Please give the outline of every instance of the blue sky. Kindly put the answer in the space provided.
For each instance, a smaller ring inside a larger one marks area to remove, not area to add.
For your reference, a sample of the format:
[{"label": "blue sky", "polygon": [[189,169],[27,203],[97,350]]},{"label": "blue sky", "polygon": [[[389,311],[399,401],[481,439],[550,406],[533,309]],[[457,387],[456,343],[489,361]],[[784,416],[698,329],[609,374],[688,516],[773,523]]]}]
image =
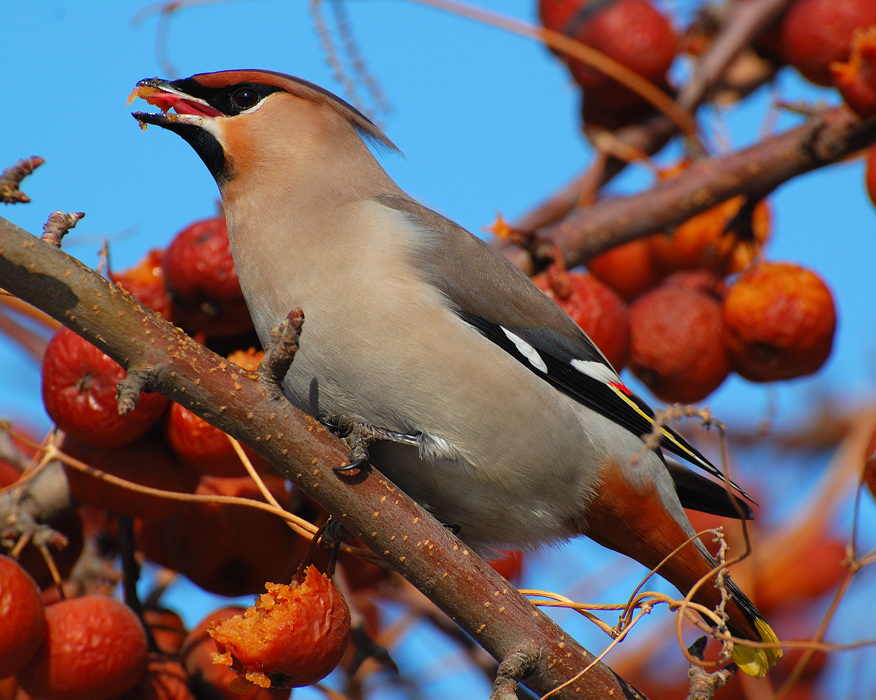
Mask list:
[{"label": "blue sky", "polygon": [[[135,264],[150,247],[164,246],[183,225],[214,212],[218,191],[198,158],[178,139],[154,128],[143,134],[130,116],[125,100],[136,80],[150,76],[177,77],[218,69],[260,67],[290,72],[342,93],[323,52],[306,2],[210,2],[177,12],[169,24],[163,52],[174,66],[164,66],[156,48],[158,16],[147,12],[136,25],[133,20],[146,5],[137,1],[16,3],[5,9],[2,36],[17,68],[1,74],[2,95],[0,165],[36,153],[48,161],[25,185],[33,204],[4,208],[4,215],[31,231],[38,231],[50,210],[85,211],[88,215],[65,243],[66,250],[93,264],[102,239],[109,239],[115,269]],[[578,93],[561,66],[540,44],[404,0],[347,2],[359,51],[393,107],[376,118],[407,157],[388,156],[383,164],[402,186],[424,202],[477,233],[501,211],[511,221],[581,171],[590,153],[578,130]],[[709,402],[727,415],[749,416],[774,399],[790,411],[821,391],[865,397],[872,391],[876,311],[869,301],[874,211],[864,193],[860,160],[799,178],[779,190],[773,200],[776,224],[770,257],[816,267],[832,287],[841,311],[835,354],[822,374],[768,390],[732,379]],[[707,118],[713,144],[723,133],[736,148],[758,138],[772,98],[837,100],[831,92],[810,90],[788,70],[780,78],[775,96],[765,89],[747,106]],[[478,4],[530,22],[535,14],[533,0],[481,0]],[[24,391],[34,382],[30,365],[5,352],[2,360],[15,368],[13,389]],[[648,184],[649,174],[633,169],[612,186],[617,191],[630,191]],[[22,410],[37,421],[41,412],[26,405]],[[794,117],[782,116],[782,127],[797,122]]]},{"label": "blue sky", "polygon": [[[65,241],[65,250],[94,265],[103,239],[109,239],[115,269],[132,266],[151,248],[165,246],[178,229],[214,212],[218,193],[211,177],[191,149],[173,134],[154,128],[143,134],[129,113],[142,105],[124,106],[135,81],[154,76],[177,78],[200,72],[237,68],[266,68],[296,74],[344,95],[323,53],[306,1],[273,0],[206,3],[178,12],[168,26],[162,59],[156,49],[157,15],[132,21],[145,4],[134,0],[7,2],[0,27],[7,67],[0,75],[0,168],[28,155],[42,155],[48,162],[24,183],[32,204],[4,207],[2,215],[36,233],[51,210],[85,211],[87,216]],[[580,172],[590,155],[578,128],[578,94],[561,65],[544,48],[528,40],[403,0],[347,1],[357,47],[393,108],[376,118],[407,158],[389,157],[383,163],[400,185],[425,203],[477,233],[500,212],[511,221]],[[768,388],[732,378],[708,402],[723,420],[755,423],[777,406],[779,420],[792,420],[824,394],[840,398],[844,404],[873,399],[876,316],[872,287],[876,215],[864,192],[862,163],[857,160],[802,177],[781,188],[772,200],[776,225],[768,255],[774,260],[791,260],[819,270],[834,292],[841,317],[833,356],[824,370],[814,377]],[[790,71],[784,71],[774,92],[763,90],[745,107],[708,115],[704,122],[715,144],[719,133],[734,148],[757,140],[774,98],[838,101],[834,94],[809,88]],[[19,350],[0,344],[0,413],[44,428],[47,423],[38,400],[39,371]],[[477,0],[476,5],[530,21],[535,20],[534,0]],[[650,175],[633,169],[613,184],[614,191],[629,192],[648,184]],[[782,115],[780,129],[797,122],[797,118]],[[688,11],[694,3],[684,0],[671,5]]]}]

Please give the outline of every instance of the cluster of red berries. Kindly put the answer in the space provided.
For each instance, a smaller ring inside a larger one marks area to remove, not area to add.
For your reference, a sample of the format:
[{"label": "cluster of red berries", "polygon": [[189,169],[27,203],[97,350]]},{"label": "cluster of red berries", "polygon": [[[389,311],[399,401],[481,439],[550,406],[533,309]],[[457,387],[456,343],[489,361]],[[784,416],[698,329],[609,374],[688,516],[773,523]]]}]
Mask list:
[{"label": "cluster of red berries", "polygon": [[[876,114],[876,16],[876,5],[870,0],[794,0],[775,23],[757,41],[757,49],[777,65],[792,65],[806,79],[818,85],[836,87],[852,110],[864,118]],[[666,92],[672,93],[667,74],[681,51],[696,53],[702,42],[678,36],[669,18],[659,11],[650,0],[616,0],[609,2],[594,0],[539,0],[539,16],[545,28],[568,36],[599,51]],[[592,66],[576,59],[563,56],[573,79],[583,90],[583,119],[585,124],[614,129],[639,119],[649,111],[649,103],[636,93]]]},{"label": "cluster of red berries", "polygon": [[831,292],[817,274],[792,263],[763,262],[759,259],[771,227],[766,202],[753,206],[749,217],[738,217],[744,200],[737,196],[678,225],[671,234],[658,234],[616,247],[588,262],[589,275],[549,271],[536,277],[534,282],[554,298],[586,331],[618,371],[626,365],[660,400],[693,404],[707,397],[733,372],[756,383],[786,380],[818,371],[830,355],[836,324],[836,310]]},{"label": "cluster of red berries", "polygon": [[[769,213],[765,201],[745,210],[745,199],[738,196],[688,220],[669,232],[619,246],[587,263],[591,277],[551,270],[535,279],[588,332],[617,370],[626,365],[663,401],[690,403],[705,399],[732,372],[757,383],[784,380],[814,373],[830,355],[837,316],[831,293],[816,273],[791,263],[761,262],[761,252],[770,231]],[[870,0],[795,0],[758,42],[758,49],[777,63],[793,65],[807,80],[837,87],[850,107],[864,118],[876,113],[876,4]],[[697,42],[677,36],[670,20],[649,0],[538,0],[539,15],[544,28],[561,33],[599,51],[664,91],[671,92],[668,75],[679,51],[696,52]],[[644,99],[594,66],[560,53],[582,94],[585,125],[614,129],[637,120],[651,109]],[[876,150],[870,157],[867,179],[870,195],[876,204]],[[661,176],[671,177],[679,167]]]},{"label": "cluster of red berries", "polygon": [[[289,688],[316,683],[337,666],[345,653],[350,627],[350,612],[344,599],[326,576],[309,567],[301,581],[284,584],[270,584],[252,608],[224,607],[212,613],[188,633],[178,615],[166,609],[148,608],[139,618],[128,606],[106,595],[89,595],[47,603],[35,581],[17,561],[0,555],[0,689],[0,697],[29,700],[284,700],[290,697]],[[234,685],[239,676],[248,682]]]}]

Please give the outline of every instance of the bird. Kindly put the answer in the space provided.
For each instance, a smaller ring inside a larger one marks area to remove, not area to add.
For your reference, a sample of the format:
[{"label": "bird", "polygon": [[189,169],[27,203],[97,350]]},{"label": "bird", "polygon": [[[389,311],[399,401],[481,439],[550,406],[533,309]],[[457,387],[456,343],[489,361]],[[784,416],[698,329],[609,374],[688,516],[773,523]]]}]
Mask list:
[{"label": "bird", "polygon": [[[626,385],[586,333],[518,269],[486,242],[406,194],[382,167],[376,156],[400,151],[373,121],[335,94],[301,78],[266,70],[227,70],[173,80],[150,78],[139,81],[132,92],[160,110],[133,114],[143,127],[154,124],[176,133],[192,147],[214,177],[222,197],[234,263],[259,339],[267,344],[271,327],[296,307],[305,311],[305,334],[282,389],[290,402],[314,416],[341,417],[389,436],[370,445],[368,461],[478,552],[504,548],[534,549],[582,535],[655,569],[685,594],[716,565],[685,514],[684,507],[735,517],[753,518],[741,490],[673,428],[656,422],[653,410]],[[758,648],[735,643],[732,658],[745,673],[762,678],[781,655],[777,637],[753,604],[729,578],[725,578],[727,629],[738,638],[776,645]],[[698,587],[692,601],[715,609],[723,600],[713,580]],[[673,453],[721,481],[714,481],[667,456]],[[655,433],[660,445],[644,442]]]}]

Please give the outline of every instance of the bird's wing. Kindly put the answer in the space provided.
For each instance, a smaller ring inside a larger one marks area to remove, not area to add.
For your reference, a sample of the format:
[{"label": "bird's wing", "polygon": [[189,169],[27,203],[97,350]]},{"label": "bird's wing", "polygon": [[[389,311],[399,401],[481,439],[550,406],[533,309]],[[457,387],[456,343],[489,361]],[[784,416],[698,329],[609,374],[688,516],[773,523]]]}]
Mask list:
[{"label": "bird's wing", "polygon": [[[412,253],[414,265],[428,281],[445,295],[451,307],[459,317],[519,361],[532,372],[576,400],[642,438],[655,433],[659,436],[660,446],[724,481],[724,474],[672,427],[657,424],[653,410],[625,385],[599,349],[571,318],[532,283],[526,275],[488,245],[448,219],[406,197],[392,194],[379,197],[380,203],[409,216],[421,235]],[[738,485],[730,481],[731,486],[750,500]]]}]

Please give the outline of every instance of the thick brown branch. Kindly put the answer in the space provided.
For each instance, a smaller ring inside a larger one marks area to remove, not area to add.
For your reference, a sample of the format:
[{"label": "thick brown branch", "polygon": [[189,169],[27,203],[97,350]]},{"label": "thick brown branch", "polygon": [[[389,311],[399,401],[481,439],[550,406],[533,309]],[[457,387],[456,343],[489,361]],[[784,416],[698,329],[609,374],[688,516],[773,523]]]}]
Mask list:
[{"label": "thick brown branch", "polygon": [[[129,371],[148,372],[152,389],[178,402],[259,452],[301,489],[337,517],[346,529],[416,586],[498,660],[532,644],[539,646],[538,660],[526,683],[538,693],[546,693],[583,669],[594,658],[428,514],[374,470],[364,480],[334,473],[333,468],[345,464],[349,450],[313,419],[291,407],[263,382],[220,358],[135,301],[116,286],[55,247],[0,218],[0,279],[10,292],[35,305],[99,347]],[[638,698],[643,697],[601,663],[596,666],[557,698]]]},{"label": "thick brown branch", "polygon": [[[722,156],[698,161],[678,176],[663,181],[648,190],[632,196],[606,199],[589,208],[574,211],[561,221],[539,231],[540,235],[563,251],[565,263],[569,267],[585,263],[588,259],[617,245],[670,228],[727,199],[739,194],[760,198],[796,176],[838,161],[876,142],[876,118],[862,122],[842,106],[825,111],[801,126],[763,140],[748,148]],[[500,241],[497,245],[514,262],[524,269],[532,268],[528,254],[519,249],[515,252],[510,246]]]},{"label": "thick brown branch", "polygon": [[842,159],[876,141],[876,120],[862,122],[842,107],[829,110],[799,127],[762,141],[746,149],[720,157],[698,161],[678,176],[663,181],[646,191],[631,197],[610,199],[585,210],[574,212],[559,224],[549,227],[542,232],[562,249],[568,266],[574,266],[618,244],[667,229],[737,194],[760,198],[794,177]]}]

